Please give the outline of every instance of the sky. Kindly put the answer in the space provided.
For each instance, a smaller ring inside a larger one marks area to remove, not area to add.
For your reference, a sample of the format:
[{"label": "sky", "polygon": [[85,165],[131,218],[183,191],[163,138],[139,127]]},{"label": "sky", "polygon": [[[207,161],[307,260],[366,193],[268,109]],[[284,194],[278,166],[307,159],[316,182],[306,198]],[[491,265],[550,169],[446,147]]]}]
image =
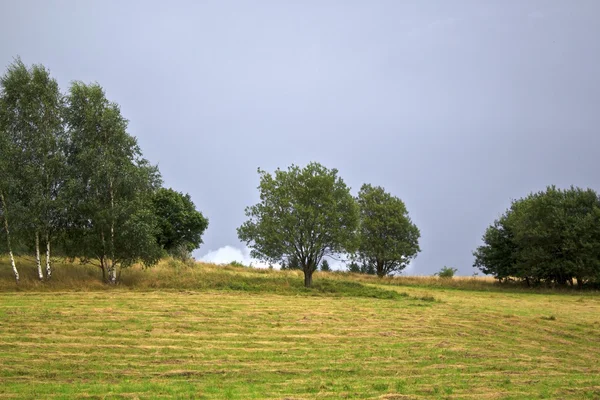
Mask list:
[{"label": "sky", "polygon": [[146,158],[160,167],[165,185],[188,194],[210,222],[202,247],[194,253],[197,258],[220,263],[235,260],[250,263],[249,250],[237,239],[236,228],[245,221],[244,208],[258,202],[258,166],[268,171],[315,161],[336,169],[355,195],[363,182],[381,186],[405,202],[412,219],[421,230],[421,252],[405,273],[426,276],[445,266],[457,268],[461,276],[474,274],[472,251],[480,244],[483,231],[516,199],[550,185],[590,187],[600,192],[600,23],[600,2],[596,0],[480,0],[248,1],[105,1],[0,0],[0,67],[3,71],[17,54],[26,64],[44,64],[66,92],[72,80],[101,83],[109,99],[118,103]]}]

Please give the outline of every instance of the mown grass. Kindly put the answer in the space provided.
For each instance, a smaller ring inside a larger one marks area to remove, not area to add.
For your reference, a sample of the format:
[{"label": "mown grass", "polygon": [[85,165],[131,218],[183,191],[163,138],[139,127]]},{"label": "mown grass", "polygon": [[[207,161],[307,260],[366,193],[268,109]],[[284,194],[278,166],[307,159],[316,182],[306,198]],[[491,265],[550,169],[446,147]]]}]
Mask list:
[{"label": "mown grass", "polygon": [[[600,399],[600,297],[593,293],[511,293],[457,290],[433,286],[402,286],[355,280],[334,274],[315,276],[315,284],[320,281],[336,289],[302,290],[302,279],[298,273],[203,265],[192,269],[166,262],[150,272],[133,269],[123,273],[123,284],[111,289],[98,282],[99,272],[76,266],[58,265],[53,282],[39,283],[25,268],[23,281],[16,290],[7,266],[0,263],[0,398],[141,398],[259,399],[368,398],[398,399],[453,398],[497,398],[510,399],[547,398]],[[366,297],[364,288],[399,294],[390,298]],[[290,287],[271,293],[270,279],[280,286],[287,278]],[[176,282],[187,285],[177,291],[170,285]],[[240,289],[221,282],[239,281]],[[80,292],[72,285],[81,278]],[[253,290],[242,287],[253,281]]]}]

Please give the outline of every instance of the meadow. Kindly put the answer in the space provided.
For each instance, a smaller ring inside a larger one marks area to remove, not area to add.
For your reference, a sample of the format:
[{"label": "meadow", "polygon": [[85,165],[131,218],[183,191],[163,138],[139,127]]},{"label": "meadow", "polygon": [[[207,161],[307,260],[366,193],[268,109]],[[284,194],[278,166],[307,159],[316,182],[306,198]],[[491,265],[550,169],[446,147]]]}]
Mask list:
[{"label": "meadow", "polygon": [[0,398],[85,398],[304,399],[375,398],[386,399],[516,399],[545,398],[600,399],[600,295],[596,292],[537,290],[500,286],[485,278],[443,280],[438,278],[406,277],[387,279],[347,274],[315,273],[313,289],[305,289],[299,271],[280,271],[197,264],[192,267],[168,259],[153,269],[132,268],[123,272],[121,284],[114,287],[102,284],[98,269],[76,265],[58,264],[52,282],[37,282],[31,261],[21,259],[23,280],[17,288],[5,261],[0,262]]}]

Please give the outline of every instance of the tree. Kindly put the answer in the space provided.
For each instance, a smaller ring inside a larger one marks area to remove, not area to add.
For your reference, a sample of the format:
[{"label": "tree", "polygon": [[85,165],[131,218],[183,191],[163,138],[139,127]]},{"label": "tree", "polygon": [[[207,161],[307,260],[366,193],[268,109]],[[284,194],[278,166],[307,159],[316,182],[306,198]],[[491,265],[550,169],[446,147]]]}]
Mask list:
[{"label": "tree", "polygon": [[491,273],[498,279],[513,277],[524,280],[529,284],[543,282],[562,285],[573,284],[575,278],[580,286],[587,282],[600,282],[600,199],[594,190],[570,187],[567,191],[551,186],[544,191],[531,194],[525,198],[514,201],[504,215],[489,228],[484,236],[484,244],[475,251],[475,266],[485,273]]},{"label": "tree", "polygon": [[158,223],[158,232],[157,241],[160,246],[170,254],[183,250],[188,254],[202,245],[202,235],[208,226],[208,220],[197,210],[189,195],[178,192],[172,189],[160,188],[154,194],[152,199],[154,210]]},{"label": "tree", "polygon": [[317,163],[310,163],[304,168],[293,165],[286,171],[277,169],[273,175],[259,169],[260,181],[259,189],[261,202],[246,209],[246,216],[250,219],[237,229],[239,238],[252,249],[252,256],[273,263],[288,263],[295,257],[304,272],[304,281],[306,288],[311,286],[313,273],[324,257],[343,252],[352,246],[358,222],[358,213],[357,206],[347,186],[338,175],[337,169],[328,169]]},{"label": "tree", "polygon": [[41,263],[40,250],[40,236],[46,242],[46,277],[50,279],[51,273],[50,256],[51,238],[58,229],[58,216],[63,208],[58,202],[60,189],[64,180],[64,147],[65,135],[63,123],[63,97],[55,80],[51,78],[49,73],[42,65],[34,65],[29,69],[18,57],[9,67],[2,81],[2,102],[4,129],[7,138],[18,151],[12,152],[10,172],[13,186],[12,193],[20,198],[19,227],[18,234],[27,239],[35,239],[35,253],[39,279],[44,279]]},{"label": "tree", "polygon": [[119,278],[119,268],[130,266],[139,260],[148,266],[156,263],[162,252],[156,240],[158,231],[152,200],[154,193],[160,185],[160,177],[156,168],[143,159],[135,138],[127,134],[127,121],[122,117],[118,105],[107,100],[101,87],[97,84],[87,85],[76,81],[71,87],[68,99],[67,119],[70,131],[71,141],[68,154],[69,170],[69,179],[66,190],[69,196],[69,215],[70,219],[68,247],[71,254],[87,261],[96,260],[106,282],[114,284]]},{"label": "tree", "polygon": [[458,270],[455,268],[445,266],[443,267],[442,267],[440,271],[434,274],[435,275],[439,276],[441,278],[448,278],[450,279],[454,277],[454,275]]},{"label": "tree", "polygon": [[321,262],[321,266],[320,270],[323,272],[330,272],[331,270],[331,269],[327,260],[325,259]]},{"label": "tree", "polygon": [[366,266],[373,266],[377,275],[381,277],[390,274],[403,270],[408,264],[420,251],[418,241],[420,234],[419,230],[409,217],[407,210],[402,200],[388,193],[381,187],[374,187],[366,183],[361,189],[358,196],[358,202],[360,209],[360,221],[358,254]]},{"label": "tree", "polygon": [[348,266],[348,272],[355,273],[362,273],[361,270],[360,266],[354,261],[352,261]]},{"label": "tree", "polygon": [[474,254],[475,259],[474,266],[487,275],[492,275],[501,281],[513,277],[517,277],[521,274],[516,265],[517,247],[514,239],[514,235],[508,223],[508,215],[504,215],[493,223],[486,231],[482,238],[484,245],[477,248]]}]

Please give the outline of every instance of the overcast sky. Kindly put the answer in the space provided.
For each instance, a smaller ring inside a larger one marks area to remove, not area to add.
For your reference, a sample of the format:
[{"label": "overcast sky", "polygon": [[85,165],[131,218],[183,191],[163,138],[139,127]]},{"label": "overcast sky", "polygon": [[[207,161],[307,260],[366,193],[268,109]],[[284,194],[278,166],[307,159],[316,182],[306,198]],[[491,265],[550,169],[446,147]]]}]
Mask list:
[{"label": "overcast sky", "polygon": [[4,71],[14,56],[20,55],[25,63],[44,63],[66,92],[71,80],[101,83],[110,99],[119,103],[147,159],[159,164],[166,185],[190,194],[197,206],[211,221],[198,257],[220,262],[249,257],[235,230],[244,220],[244,207],[258,201],[258,167],[268,170],[316,161],[337,169],[355,195],[363,182],[380,185],[405,201],[412,219],[422,231],[421,252],[409,270],[411,274],[431,274],[445,265],[458,268],[461,275],[472,275],[473,249],[479,245],[484,229],[508,207],[511,200],[554,184],[565,188],[571,184],[600,190],[600,0],[390,1],[257,1],[52,1],[0,0],[0,66]]}]

